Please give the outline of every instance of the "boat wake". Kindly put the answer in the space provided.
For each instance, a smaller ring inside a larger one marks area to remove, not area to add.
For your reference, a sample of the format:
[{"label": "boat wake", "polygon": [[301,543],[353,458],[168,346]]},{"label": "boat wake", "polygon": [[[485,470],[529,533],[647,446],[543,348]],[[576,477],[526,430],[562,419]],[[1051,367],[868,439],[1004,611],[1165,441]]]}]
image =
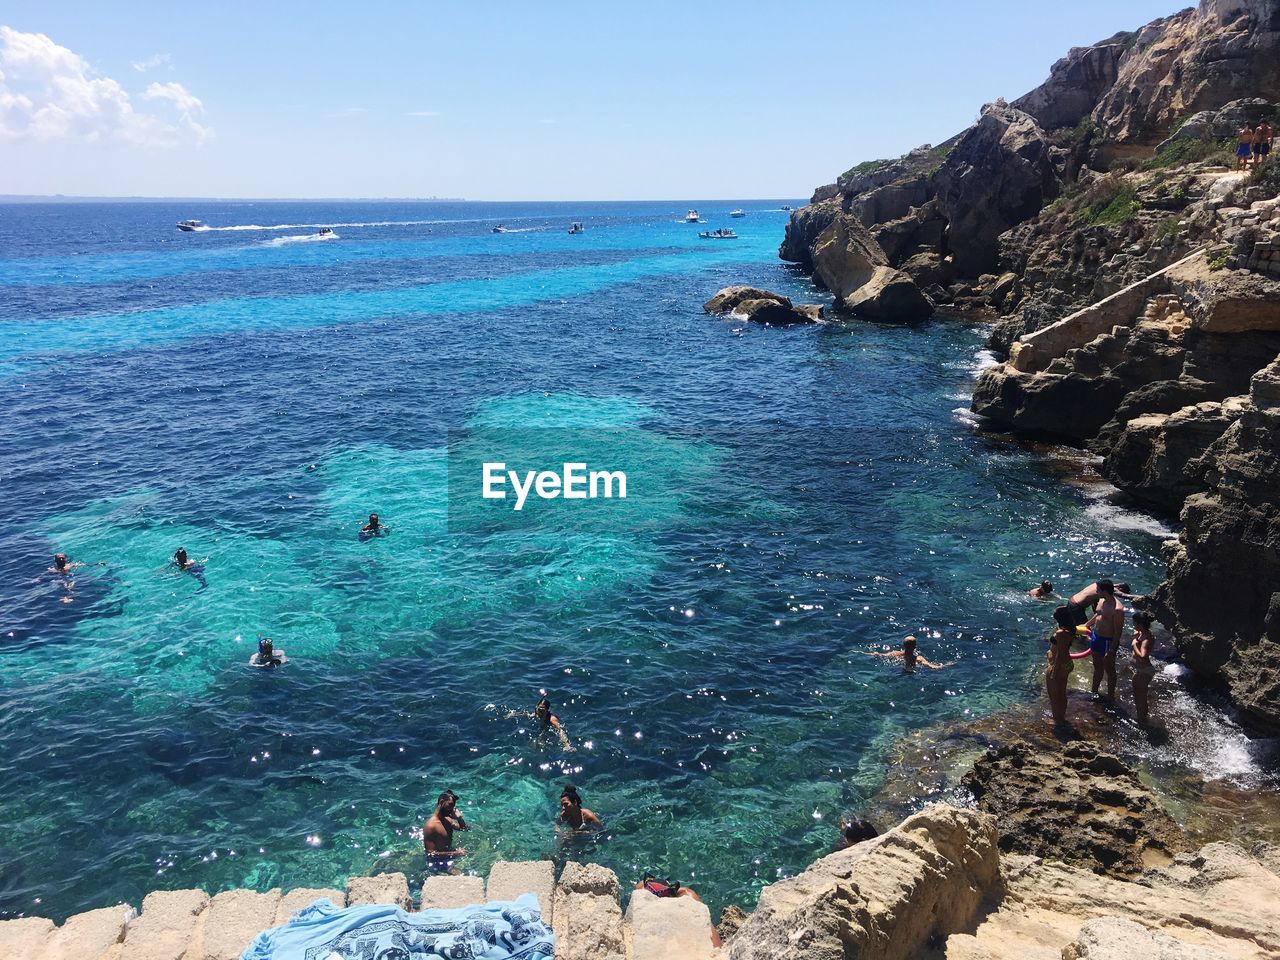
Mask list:
[{"label": "boat wake", "polygon": [[195,229],[199,231],[227,232],[246,231],[265,231],[333,227],[351,228],[426,225],[450,222],[445,220],[432,220],[382,221],[355,222],[295,223],[268,225],[253,224],[217,226],[202,226]]},{"label": "boat wake", "polygon": [[260,241],[259,245],[266,247],[277,247],[291,244],[331,240],[340,238],[336,233],[331,232],[324,234],[314,233],[282,236]]}]

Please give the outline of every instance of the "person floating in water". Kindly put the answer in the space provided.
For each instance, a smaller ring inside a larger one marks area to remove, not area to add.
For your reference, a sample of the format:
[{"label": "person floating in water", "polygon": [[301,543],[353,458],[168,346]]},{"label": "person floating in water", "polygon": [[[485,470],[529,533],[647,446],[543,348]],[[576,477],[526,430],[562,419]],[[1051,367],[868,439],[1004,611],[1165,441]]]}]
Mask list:
[{"label": "person floating in water", "polygon": [[371,513],[369,517],[368,523],[361,528],[360,535],[361,539],[365,540],[389,534],[391,531],[389,527],[381,523],[376,513]]},{"label": "person floating in water", "polygon": [[1030,590],[1028,595],[1037,600],[1050,601],[1056,599],[1053,589],[1052,581],[1047,580],[1043,580],[1040,585]]},{"label": "person floating in water", "polygon": [[901,649],[887,652],[868,651],[868,655],[888,659],[901,659],[905,670],[914,670],[916,666],[924,666],[935,670],[953,665],[953,662],[935,664],[917,652],[917,641],[915,637],[910,635],[904,638]]},{"label": "person floating in water", "polygon": [[[63,597],[60,602],[65,603],[72,603],[74,598],[70,596],[75,586],[73,575],[74,570],[87,566],[87,563],[70,561],[65,553],[60,553],[53,554],[53,566],[47,569],[47,573],[52,575],[59,580],[63,589],[68,595]],[[95,566],[105,566],[106,562],[98,562]],[[41,578],[37,577],[34,582],[39,582]]]},{"label": "person floating in water", "polygon": [[283,650],[275,650],[272,639],[258,635],[258,651],[250,657],[250,665],[261,668],[268,668],[282,665],[287,659]]},{"label": "person floating in water", "polygon": [[831,849],[833,853],[843,850],[879,836],[879,831],[868,820],[861,818],[855,818],[843,825],[841,838],[834,843]]},{"label": "person floating in water", "polygon": [[178,547],[173,556],[173,563],[179,571],[189,574],[200,584],[201,589],[205,589],[208,585],[204,575],[204,564],[190,558],[184,547]]},{"label": "person floating in water", "polygon": [[547,697],[543,696],[538,702],[535,708],[535,717],[544,729],[552,728],[558,730],[563,729],[560,720],[552,711],[552,705],[550,701]]},{"label": "person floating in water", "polygon": [[567,826],[573,831],[586,831],[596,828],[603,828],[603,824],[599,817],[591,811],[583,806],[583,801],[575,787],[567,784],[561,793],[559,822]]},{"label": "person floating in water", "polygon": [[[702,899],[695,890],[671,880],[662,880],[649,873],[645,873],[641,881],[636,883],[635,890],[639,891],[643,890],[657,897],[666,898],[686,897],[701,903]],[[717,927],[712,924],[710,930],[711,941],[714,948],[719,948],[723,945]]]},{"label": "person floating in water", "polygon": [[1134,630],[1131,651],[1131,662],[1133,673],[1132,683],[1137,724],[1144,728],[1148,726],[1149,718],[1149,704],[1148,689],[1156,671],[1151,659],[1154,642],[1151,626],[1153,618],[1148,612],[1138,612],[1132,617]]},{"label": "person floating in water", "polygon": [[457,810],[457,795],[450,789],[439,795],[435,812],[423,825],[423,843],[429,872],[456,874],[460,873],[454,862],[466,855],[465,848],[454,848],[453,834],[456,829],[465,831],[469,828]]}]

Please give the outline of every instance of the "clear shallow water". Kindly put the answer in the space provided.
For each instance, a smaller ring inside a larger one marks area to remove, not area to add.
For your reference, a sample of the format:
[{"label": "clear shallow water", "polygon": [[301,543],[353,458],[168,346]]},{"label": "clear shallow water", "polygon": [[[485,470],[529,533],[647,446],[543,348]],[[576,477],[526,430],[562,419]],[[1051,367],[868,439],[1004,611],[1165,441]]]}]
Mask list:
[{"label": "clear shallow water", "polygon": [[[1160,526],[1111,511],[1025,450],[971,434],[964,417],[982,333],[942,322],[914,330],[854,324],[771,331],[702,315],[699,304],[722,285],[743,281],[813,300],[807,281],[774,259],[785,219],[774,201],[702,204],[706,227],[678,222],[688,204],[127,204],[0,207],[0,774],[0,912],[60,916],[162,887],[316,886],[375,869],[422,870],[417,828],[445,786],[459,792],[470,823],[468,867],[555,854],[554,801],[569,778],[610,827],[608,839],[579,854],[635,877],[646,868],[686,879],[714,904],[752,901],[759,884],[800,869],[832,841],[836,821],[882,785],[890,745],[917,725],[990,712],[1026,696],[1028,670],[1041,661],[1047,610],[1024,595],[1043,576],[1069,584],[1111,573],[1147,589],[1157,581]],[[495,447],[559,457],[562,446],[631,465],[639,489],[624,503],[513,518],[448,489],[452,460]],[[910,677],[862,653],[916,631],[927,655],[956,665]],[[534,734],[524,714],[545,688],[566,724],[569,746]],[[257,633],[270,633],[291,661],[270,675],[246,667]],[[72,590],[42,572],[56,549],[84,562]],[[177,545],[204,560],[207,587],[164,566]],[[362,544],[355,533],[372,509],[394,528],[390,537]],[[221,227],[283,226],[177,234],[173,222],[193,215]],[[733,223],[740,241],[700,241],[696,230]],[[336,223],[339,240],[276,243]],[[524,232],[491,234],[495,221]]]}]

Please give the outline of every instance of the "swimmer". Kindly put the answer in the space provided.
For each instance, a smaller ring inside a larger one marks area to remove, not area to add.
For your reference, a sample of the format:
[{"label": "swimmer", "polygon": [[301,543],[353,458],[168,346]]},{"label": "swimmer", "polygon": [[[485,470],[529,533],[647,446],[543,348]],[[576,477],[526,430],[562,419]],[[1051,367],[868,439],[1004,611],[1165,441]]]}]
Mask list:
[{"label": "swimmer", "polygon": [[250,664],[255,667],[268,668],[282,665],[287,659],[284,652],[275,650],[271,638],[259,635],[258,651],[250,657]]},{"label": "swimmer", "polygon": [[453,832],[458,829],[464,830],[470,829],[457,811],[457,795],[450,789],[439,795],[435,812],[423,825],[423,842],[429,871],[456,874],[460,872],[454,865],[455,861],[466,855],[465,848],[455,848],[453,842]]},{"label": "swimmer", "polygon": [[855,818],[843,825],[841,838],[834,843],[831,849],[833,853],[846,849],[862,842],[879,836],[879,832],[868,820],[861,818]]},{"label": "swimmer", "polygon": [[953,665],[954,662],[935,664],[928,660],[922,655],[917,653],[917,639],[913,636],[908,636],[903,639],[902,649],[888,652],[868,651],[868,655],[888,659],[901,659],[905,670],[913,670],[917,665],[928,667],[935,670]]},{"label": "swimmer", "polygon": [[[76,585],[71,572],[87,565],[83,563],[70,561],[65,553],[55,553],[53,557],[53,566],[47,569],[47,573],[52,574],[59,579],[63,588],[68,595],[63,597],[60,602],[65,603],[72,603],[74,598],[69,595]],[[106,562],[98,562],[97,566],[104,566]],[[39,582],[40,578],[33,582]]]},{"label": "swimmer", "polygon": [[381,523],[377,513],[370,514],[368,523],[362,527],[360,533],[363,538],[368,538],[382,536],[391,532],[389,527]]},{"label": "swimmer", "polygon": [[[681,886],[678,882],[667,880],[662,880],[647,872],[641,880],[635,886],[635,890],[644,891],[661,898],[687,897],[701,903],[702,899],[693,888]],[[715,925],[713,924],[710,931],[711,940],[714,948],[720,948],[723,944]]]},{"label": "swimmer", "polygon": [[603,823],[597,815],[583,806],[583,801],[575,787],[568,784],[563,790],[560,799],[560,809],[559,822],[567,825],[572,831],[583,831],[603,827]]},{"label": "swimmer", "polygon": [[1142,728],[1148,727],[1149,717],[1149,699],[1148,694],[1150,683],[1156,672],[1151,657],[1154,641],[1151,626],[1153,618],[1150,613],[1140,612],[1133,616],[1134,633],[1131,649],[1131,662],[1133,673],[1132,683],[1137,723]]},{"label": "swimmer", "polygon": [[193,577],[200,585],[202,589],[207,588],[208,584],[204,576],[204,564],[191,559],[184,547],[178,547],[173,556],[173,563],[179,571],[187,573]]},{"label": "swimmer", "polygon": [[552,711],[552,705],[548,698],[544,696],[537,703],[535,709],[535,717],[544,729],[550,728],[561,730],[562,726],[559,718]]},{"label": "swimmer", "polygon": [[1044,580],[1040,585],[1030,590],[1029,595],[1034,599],[1044,601],[1051,601],[1055,599],[1052,582],[1048,580]]}]

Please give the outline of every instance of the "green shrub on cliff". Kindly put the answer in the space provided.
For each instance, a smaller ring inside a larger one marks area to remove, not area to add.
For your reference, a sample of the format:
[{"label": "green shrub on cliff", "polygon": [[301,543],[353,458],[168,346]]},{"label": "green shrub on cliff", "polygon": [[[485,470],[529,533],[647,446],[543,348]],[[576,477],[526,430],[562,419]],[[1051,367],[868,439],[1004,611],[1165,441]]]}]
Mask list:
[{"label": "green shrub on cliff", "polygon": [[1144,170],[1154,170],[1205,161],[1213,161],[1222,165],[1231,166],[1235,143],[1231,140],[1212,141],[1186,138],[1171,141],[1140,166]]},{"label": "green shrub on cliff", "polygon": [[1260,166],[1253,169],[1250,173],[1248,179],[1249,186],[1261,186],[1271,191],[1271,196],[1280,195],[1280,165],[1274,160],[1269,160]]},{"label": "green shrub on cliff", "polygon": [[1119,177],[1108,177],[1091,186],[1084,194],[1081,207],[1074,216],[1074,223],[1078,226],[1122,224],[1132,219],[1142,207],[1132,186]]},{"label": "green shrub on cliff", "polygon": [[876,172],[890,165],[893,161],[889,159],[877,159],[862,162],[854,166],[845,172],[839,179],[844,180]]}]

